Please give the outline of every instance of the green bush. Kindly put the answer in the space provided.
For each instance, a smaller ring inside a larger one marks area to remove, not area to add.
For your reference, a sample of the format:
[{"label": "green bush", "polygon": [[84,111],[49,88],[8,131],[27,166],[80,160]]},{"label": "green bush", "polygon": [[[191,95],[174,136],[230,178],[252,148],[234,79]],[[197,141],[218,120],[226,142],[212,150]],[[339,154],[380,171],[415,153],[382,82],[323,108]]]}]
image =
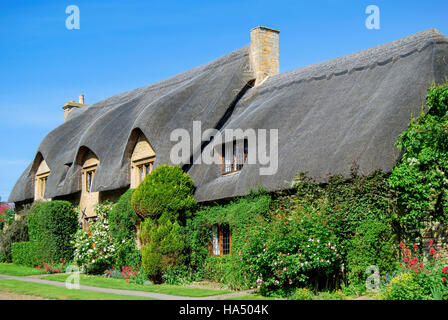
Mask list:
[{"label": "green bush", "polygon": [[403,273],[392,279],[389,284],[385,287],[384,291],[380,295],[380,299],[385,300],[424,300],[427,298],[425,294],[424,289],[420,286],[416,280],[415,275],[411,272],[406,272],[408,273]]},{"label": "green bush", "polygon": [[177,285],[181,285],[188,284],[194,281],[202,279],[199,277],[194,277],[197,275],[190,270],[186,265],[175,265],[173,266],[169,266],[164,274],[163,274],[162,278],[164,282],[164,283],[168,284]]},{"label": "green bush", "polygon": [[448,187],[448,181],[446,175],[448,171],[448,116],[447,112],[448,104],[448,81],[447,84],[429,87],[426,99],[427,111],[423,108],[418,117],[412,119],[407,128],[399,137],[397,147],[403,151],[401,161],[392,171],[389,181],[391,188],[398,193],[398,204],[400,208],[400,219],[402,224],[412,240],[418,237],[424,221],[427,217],[432,216],[435,220],[446,222],[448,217]]},{"label": "green bush", "polygon": [[184,238],[181,228],[177,222],[171,222],[169,218],[163,217],[157,222],[151,219],[145,219],[141,225],[142,257],[142,268],[149,279],[156,283],[162,282],[162,276],[168,269],[168,267],[178,264],[182,264],[183,260],[182,254],[184,249]]},{"label": "green bush", "polygon": [[6,231],[0,233],[0,262],[11,262],[12,260],[11,247],[13,243],[18,242],[27,241],[29,240],[28,233],[28,227],[26,219],[24,218],[12,222]]},{"label": "green bush", "polygon": [[290,299],[293,300],[312,300],[313,296],[313,294],[309,289],[305,288],[297,288],[291,296]]},{"label": "green bush", "polygon": [[110,230],[110,234],[116,250],[114,261],[116,267],[120,268],[124,266],[130,266],[139,267],[141,264],[141,255],[140,251],[136,249],[136,224],[139,223],[139,219],[134,210],[131,201],[134,190],[130,189],[124,193],[113,207],[108,216],[108,221]]},{"label": "green bush", "polygon": [[259,288],[262,295],[279,295],[288,296],[295,288],[312,284],[317,287],[331,282],[339,272],[341,263],[340,249],[337,239],[323,222],[325,217],[321,213],[304,210],[300,210],[287,214],[280,212],[270,217],[270,221],[253,228],[251,233],[246,235],[247,244],[238,254],[240,258],[238,268],[250,286]]},{"label": "green bush", "polygon": [[55,200],[57,201],[42,202],[37,204],[33,209],[31,214],[27,217],[29,237],[30,241],[34,243],[35,248],[36,259],[48,261],[63,259],[68,262],[73,259],[74,246],[71,242],[78,227],[78,218],[70,202]]},{"label": "green bush", "polygon": [[12,262],[16,264],[29,266],[32,267],[37,266],[41,264],[41,260],[37,256],[35,253],[36,249],[36,243],[31,242],[17,242],[12,244]]},{"label": "green bush", "polygon": [[141,265],[141,260],[142,258],[140,250],[136,249],[135,239],[131,239],[129,240],[124,240],[120,242],[114,244],[115,250],[114,262],[116,267],[120,269],[125,266],[131,266],[139,268]]},{"label": "green bush", "polygon": [[136,225],[138,222],[138,217],[135,212],[132,206],[131,200],[134,189],[130,189],[125,192],[114,206],[108,216],[108,220],[110,228],[110,232],[113,239],[115,243],[120,243],[124,240],[136,239]]},{"label": "green bush", "polygon": [[346,254],[347,272],[349,283],[353,285],[358,284],[364,284],[366,277],[366,268],[375,264],[379,269],[382,276],[393,270],[397,266],[395,262],[396,252],[396,242],[395,237],[389,225],[384,222],[371,217],[361,222],[354,235],[347,243]]},{"label": "green bush", "polygon": [[173,166],[163,165],[156,168],[152,173],[147,176],[137,188],[132,195],[132,204],[136,213],[143,218],[147,218],[158,219],[163,213],[170,214],[172,222],[178,220],[182,223],[189,217],[196,204],[193,194],[194,190],[194,183],[188,174],[184,173],[179,166]]}]

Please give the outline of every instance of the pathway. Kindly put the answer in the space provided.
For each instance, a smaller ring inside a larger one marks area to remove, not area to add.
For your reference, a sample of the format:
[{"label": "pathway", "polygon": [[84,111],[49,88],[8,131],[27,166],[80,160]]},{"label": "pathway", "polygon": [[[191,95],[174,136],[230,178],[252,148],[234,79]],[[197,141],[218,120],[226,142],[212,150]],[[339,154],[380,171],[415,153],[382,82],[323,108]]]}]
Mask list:
[{"label": "pathway", "polygon": [[[115,289],[105,288],[90,286],[80,285],[80,289],[83,290],[99,292],[143,297],[152,298],[160,300],[222,300],[227,298],[246,295],[252,293],[252,291],[244,291],[206,297],[190,297],[170,295],[158,293],[141,291],[129,290]],[[0,273],[0,279],[16,280],[21,281],[37,283],[56,286],[63,287],[65,288],[65,283],[36,278],[36,276],[19,276],[1,275]]]}]

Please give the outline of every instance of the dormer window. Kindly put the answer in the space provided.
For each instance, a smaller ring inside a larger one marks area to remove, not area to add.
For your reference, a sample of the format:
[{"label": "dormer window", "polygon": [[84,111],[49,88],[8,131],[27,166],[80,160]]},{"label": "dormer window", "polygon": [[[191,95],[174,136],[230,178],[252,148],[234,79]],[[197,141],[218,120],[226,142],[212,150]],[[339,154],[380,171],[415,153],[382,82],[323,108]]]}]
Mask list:
[{"label": "dormer window", "polygon": [[91,169],[93,170],[86,171],[86,183],[85,190],[90,193],[92,188],[94,176],[95,174],[95,169]]},{"label": "dormer window", "polygon": [[86,220],[96,215],[95,211],[95,207],[99,200],[99,192],[93,192],[93,186],[95,175],[97,169],[100,164],[99,160],[93,152],[89,150],[84,150],[82,155],[82,159],[80,162],[82,170],[81,171],[81,197],[80,201],[81,217],[84,228]]},{"label": "dormer window", "polygon": [[131,156],[131,188],[136,188],[145,178],[148,175],[152,172],[155,159],[155,152],[145,137],[142,132],[138,138],[132,153]]},{"label": "dormer window", "polygon": [[243,140],[236,141],[226,143],[222,145],[222,173],[223,175],[240,171],[246,161],[248,153],[248,145],[247,138]]},{"label": "dormer window", "polygon": [[40,163],[35,176],[35,200],[43,200],[45,195],[45,193],[48,177],[50,173],[50,169],[44,159]]}]

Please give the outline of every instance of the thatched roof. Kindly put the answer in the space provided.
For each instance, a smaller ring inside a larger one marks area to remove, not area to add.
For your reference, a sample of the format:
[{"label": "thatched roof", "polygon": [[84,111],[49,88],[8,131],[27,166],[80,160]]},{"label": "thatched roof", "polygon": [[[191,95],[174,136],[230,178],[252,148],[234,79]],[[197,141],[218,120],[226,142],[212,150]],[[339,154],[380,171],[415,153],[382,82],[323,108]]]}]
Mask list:
[{"label": "thatched roof", "polygon": [[246,91],[248,81],[254,77],[250,67],[247,46],[212,62],[163,81],[106,99],[84,109],[73,110],[66,122],[48,134],[37,150],[36,160],[24,171],[8,199],[15,202],[33,198],[32,178],[42,156],[52,170],[47,183],[46,198],[80,192],[80,150],[86,147],[98,156],[100,164],[95,176],[93,191],[103,191],[127,187],[130,182],[129,168],[130,148],[133,132],[139,128],[151,143],[156,153],[155,166],[169,162],[170,149],[175,143],[168,140],[173,129],[184,128],[191,132],[193,120],[202,120],[202,128],[212,128],[226,120],[221,129],[232,128],[279,129],[279,166],[277,174],[270,176],[259,176],[259,165],[245,165],[240,173],[222,177],[220,167],[216,165],[194,165],[188,169],[197,186],[196,197],[200,202],[245,194],[250,189],[262,185],[269,190],[285,189],[298,172],[304,172],[319,181],[325,181],[327,174],[341,174],[348,177],[352,165],[359,166],[359,174],[367,174],[377,169],[390,171],[400,155],[394,144],[398,135],[405,129],[412,113],[417,114],[424,100],[427,88],[433,83],[444,83],[448,77],[448,39],[436,30],[432,29],[377,47],[318,64],[270,77],[260,85]]}]

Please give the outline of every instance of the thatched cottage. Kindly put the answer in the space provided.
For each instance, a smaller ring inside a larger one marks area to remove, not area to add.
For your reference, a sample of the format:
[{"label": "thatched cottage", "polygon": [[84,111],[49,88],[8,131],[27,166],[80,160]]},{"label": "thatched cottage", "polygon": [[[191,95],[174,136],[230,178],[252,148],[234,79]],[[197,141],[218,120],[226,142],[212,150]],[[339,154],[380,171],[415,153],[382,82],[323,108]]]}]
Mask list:
[{"label": "thatched cottage", "polygon": [[[227,129],[278,129],[278,169],[274,175],[259,175],[260,164],[223,165],[228,159],[247,155],[247,151],[235,147],[235,142],[226,140],[223,147],[216,146],[216,151],[223,164],[181,164],[196,182],[195,195],[198,201],[208,201],[243,195],[251,188],[262,186],[271,191],[288,188],[297,172],[304,172],[319,181],[325,181],[328,174],[350,175],[350,169],[355,164],[362,175],[379,169],[390,172],[400,155],[394,144],[399,134],[406,128],[412,113],[417,114],[425,98],[426,90],[431,84],[445,82],[448,77],[448,38],[435,29],[424,31],[399,40],[349,55],[284,73],[279,73],[279,31],[264,27],[251,29],[251,44],[211,62],[162,81],[111,97],[89,106],[84,103],[82,95],[79,103],[69,102],[63,107],[65,122],[47,135],[38,148],[34,159],[18,180],[9,198],[17,206],[40,199],[67,199],[81,206],[84,220],[94,216],[93,204],[106,199],[116,200],[127,188],[134,188],[154,168],[162,164],[171,164],[170,151],[176,142],[169,140],[173,129],[182,128],[193,134],[193,121],[201,121],[202,128]],[[203,150],[204,144],[191,147],[191,158]]]}]

